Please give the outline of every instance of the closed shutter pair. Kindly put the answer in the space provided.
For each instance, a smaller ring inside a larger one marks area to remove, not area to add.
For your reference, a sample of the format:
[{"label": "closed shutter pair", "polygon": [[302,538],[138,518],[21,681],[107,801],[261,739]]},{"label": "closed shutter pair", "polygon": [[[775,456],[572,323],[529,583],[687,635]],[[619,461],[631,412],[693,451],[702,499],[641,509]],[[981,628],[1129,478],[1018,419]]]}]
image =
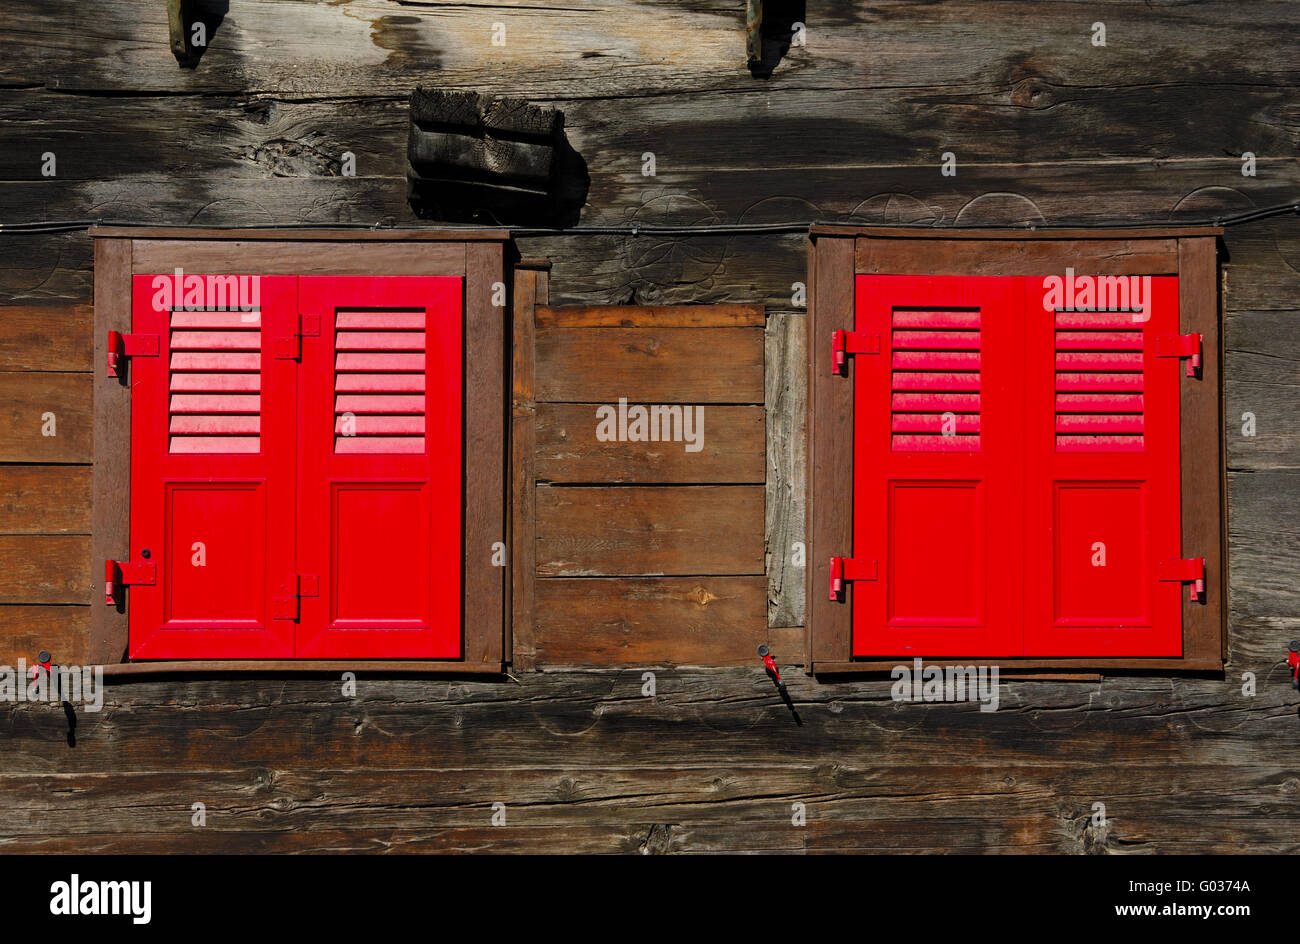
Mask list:
[{"label": "closed shutter pair", "polygon": [[854,337],[836,339],[837,349],[854,352],[852,369],[837,382],[854,383],[853,553],[832,566],[832,576],[849,574],[854,656],[997,657],[1177,656],[1182,653],[1179,398],[1180,361],[1170,353],[1178,331],[1178,284],[1174,276],[1133,280],[1132,293],[1147,294],[1121,310],[1070,310],[1052,299],[1042,278],[881,276],[857,276]]}]

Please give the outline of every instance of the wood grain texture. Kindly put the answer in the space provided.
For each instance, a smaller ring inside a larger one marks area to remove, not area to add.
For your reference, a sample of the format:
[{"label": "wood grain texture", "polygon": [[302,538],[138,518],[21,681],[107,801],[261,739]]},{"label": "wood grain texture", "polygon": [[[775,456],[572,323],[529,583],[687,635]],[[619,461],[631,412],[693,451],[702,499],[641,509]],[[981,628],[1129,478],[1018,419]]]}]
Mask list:
[{"label": "wood grain texture", "polygon": [[[889,699],[889,680],[822,685],[795,672],[786,678],[804,726],[797,728],[759,667],[658,671],[655,696],[643,697],[640,669],[530,674],[513,683],[435,680],[361,681],[357,698],[341,701],[334,679],[195,680],[180,701],[171,679],[109,686],[103,712],[78,711],[78,747],[67,749],[63,714],[43,705],[0,705],[0,723],[12,733],[0,786],[0,830],[8,851],[58,850],[61,836],[81,838],[99,851],[123,850],[141,834],[157,850],[189,848],[189,805],[201,798],[208,807],[207,849],[400,851],[407,836],[415,848],[478,849],[467,831],[490,828],[491,802],[506,803],[512,830],[537,829],[532,839],[492,840],[538,851],[569,845],[556,828],[579,830],[575,851],[601,830],[657,830],[666,849],[679,852],[760,849],[791,852],[842,850],[1105,852],[1228,851],[1228,846],[1296,852],[1288,830],[1300,817],[1286,801],[1295,770],[1275,759],[1290,735],[1278,721],[1295,713],[1283,690],[1268,689],[1252,700],[1216,680],[1108,679],[1098,682],[1006,682],[999,712],[981,713],[972,705],[900,705]],[[797,798],[807,803],[808,828],[773,830]],[[1107,803],[1108,827],[1092,826],[1092,803]],[[440,847],[434,837],[455,832],[463,839]],[[229,743],[240,743],[239,764],[229,758]]]},{"label": "wood grain texture", "polygon": [[807,476],[806,615],[808,660],[814,669],[820,661],[845,662],[851,657],[851,604],[828,600],[830,557],[852,554],[852,516],[846,510],[852,507],[852,439],[842,434],[852,426],[852,379],[831,376],[830,332],[853,329],[855,240],[847,237],[818,237],[809,244],[809,310],[807,318]]},{"label": "wood grain texture", "polygon": [[805,545],[807,446],[807,379],[806,314],[802,312],[771,312],[766,334],[765,410],[767,427],[766,480],[766,557],[769,586],[768,622],[773,627],[805,625],[805,563],[795,564],[796,543]]},{"label": "wood grain texture", "polygon": [[169,274],[179,266],[192,273],[281,274],[294,275],[427,275],[462,276],[466,274],[466,248],[464,244],[420,241],[347,243],[331,240],[319,243],[311,239],[267,241],[234,238],[190,241],[187,232],[184,238],[133,238],[132,272],[136,274]]},{"label": "wood grain texture", "polygon": [[[1233,778],[1253,766],[1272,767],[1292,733],[1278,720],[1296,716],[1287,680],[1264,686],[1253,700],[1221,679],[1116,677],[1095,682],[1009,682],[1001,689],[999,711],[981,712],[975,704],[894,703],[889,678],[824,685],[795,671],[786,680],[806,726],[798,731],[760,665],[735,669],[669,670],[660,675],[656,699],[641,697],[641,675],[634,671],[559,671],[519,676],[519,684],[507,681],[391,680],[360,688],[357,703],[339,698],[337,678],[285,680],[275,678],[197,679],[183,685],[189,700],[178,704],[176,683],[167,679],[110,686],[105,713],[86,718],[77,749],[50,753],[66,727],[60,713],[32,714],[27,705],[0,705],[0,721],[16,738],[6,756],[5,776],[58,772],[63,776],[185,770],[195,774],[234,769],[342,770],[359,767],[388,771],[432,766],[446,770],[541,768],[566,771],[689,762],[692,766],[727,765],[747,756],[764,765],[815,766],[831,755],[882,772],[901,767],[965,765],[982,756],[1005,773],[1047,761],[1113,773],[1117,791],[1123,784],[1121,769],[1146,763],[1170,770],[1212,764]],[[1113,755],[1116,767],[1079,762]],[[227,746],[240,742],[240,761],[233,764]],[[1039,709],[1036,726],[1023,723],[1031,710]]]},{"label": "wood grain texture", "polygon": [[1064,275],[1061,259],[1066,255],[1078,275],[1159,275],[1176,274],[1178,270],[1177,240],[1170,238],[1146,239],[1073,239],[1059,234],[1057,240],[1033,239],[911,239],[883,238],[879,236],[859,238],[856,271],[861,274],[907,274],[985,276],[1009,275],[1024,276]]},{"label": "wood grain texture", "polygon": [[1300,307],[1291,310],[1227,311],[1223,327],[1225,355],[1223,374],[1226,401],[1224,433],[1229,468],[1251,470],[1300,469],[1300,412],[1293,407],[1300,398],[1300,319]]},{"label": "wood grain texture", "polygon": [[41,535],[0,535],[0,560],[6,563],[0,570],[0,604],[91,604],[90,540],[87,536]]},{"label": "wood grain texture", "polygon": [[[492,303],[505,277],[502,245],[495,243],[472,243],[459,249],[466,256],[464,417],[465,445],[463,584],[464,663],[501,666],[504,658],[506,579],[508,567],[494,565],[494,545],[501,542],[509,552],[505,469],[509,468],[508,403],[505,338],[507,310]],[[427,264],[436,272],[434,257]]]},{"label": "wood grain texture", "polygon": [[72,534],[89,535],[91,530],[91,469],[87,466],[20,466],[0,466],[0,534]]},{"label": "wood grain texture", "polygon": [[91,375],[80,373],[56,373],[32,370],[0,372],[0,462],[61,463],[86,463],[92,459]]},{"label": "wood grain texture", "polygon": [[763,305],[716,304],[707,306],[690,305],[674,306],[593,306],[558,308],[542,307],[536,311],[536,324],[540,327],[554,328],[603,327],[640,327],[653,328],[686,327],[704,328],[713,327],[761,327],[766,323]]},{"label": "wood grain texture", "polygon": [[[100,600],[92,600],[88,657],[97,663],[110,664],[124,660],[128,647],[128,621],[124,604],[108,607],[102,600],[103,561],[129,559],[130,442],[131,410],[128,369],[127,377],[109,378],[104,370],[93,374],[94,456],[92,483],[92,535],[90,546],[92,573],[96,564],[100,569],[91,590],[100,591]],[[131,283],[133,244],[129,238],[100,238],[94,240],[95,281],[94,288],[94,363],[106,363],[108,331],[130,332],[132,320]]]},{"label": "wood grain texture", "polygon": [[631,403],[761,403],[763,399],[763,332],[761,328],[666,328],[660,329],[597,327],[589,328],[539,328],[536,333],[537,365],[537,400],[557,402],[616,403],[623,397]]},{"label": "wood grain texture", "polygon": [[761,486],[698,486],[601,488],[537,486],[537,572],[539,576],[672,575],[760,575],[764,573],[762,541],[764,490]]},{"label": "wood grain texture", "polygon": [[536,662],[535,601],[536,561],[536,507],[535,494],[536,464],[535,341],[535,313],[538,306],[548,301],[549,263],[541,263],[525,268],[522,262],[515,267],[512,318],[511,497],[511,631],[508,639],[511,663],[516,671],[532,671]]},{"label": "wood grain texture", "polygon": [[[744,7],[731,4],[670,3],[647,9],[626,0],[559,10],[532,5],[504,5],[508,44],[491,46],[492,16],[481,5],[426,0],[418,5],[372,0],[350,4],[348,10],[301,0],[253,0],[219,26],[198,70],[177,70],[175,61],[153,55],[158,36],[168,35],[165,8],[138,0],[123,4],[50,0],[25,21],[26,33],[5,35],[0,79],[15,87],[45,80],[67,92],[138,90],[169,94],[230,94],[272,88],[297,96],[326,90],[395,98],[422,81],[535,98],[632,95],[685,89],[728,90],[755,84],[743,65]],[[1282,6],[1263,22],[1227,0],[1198,4],[1173,18],[1180,33],[1170,36],[1171,18],[1137,8],[1125,22],[1125,40],[1092,55],[1079,55],[1078,11],[1068,2],[1043,3],[1032,22],[978,0],[961,0],[920,18],[908,7],[875,8],[864,2],[836,4],[820,18],[820,43],[791,49],[773,77],[787,89],[933,89],[921,103],[966,128],[961,103],[1002,102],[1009,126],[1053,105],[1083,119],[1095,110],[1126,117],[1136,107],[1134,86],[1152,85],[1161,105],[1152,121],[1154,137],[1177,134],[1165,100],[1196,103],[1186,89],[1168,86],[1161,62],[1195,60],[1187,80],[1200,89],[1234,82],[1268,91],[1291,81],[1295,70],[1285,57],[1250,65],[1249,60],[1261,41],[1290,44],[1299,30],[1294,12]],[[59,30],[79,12],[95,17],[96,35],[88,38]],[[646,44],[688,32],[690,46],[664,58]],[[1067,94],[1072,87],[1097,90],[1092,111]],[[869,43],[881,46],[870,71],[862,70],[861,49]],[[1135,137],[1123,142],[1146,156],[1161,156],[1156,142],[1143,144]],[[1224,60],[1217,72],[1207,69],[1211,51]]]},{"label": "wood grain texture", "polygon": [[1233,665],[1267,666],[1282,657],[1286,641],[1300,637],[1300,589],[1294,577],[1300,570],[1300,503],[1294,499],[1300,486],[1300,471],[1228,472],[1230,611],[1229,609],[1228,658]]},{"label": "wood grain texture", "polygon": [[[742,665],[754,662],[756,646],[769,641],[766,614],[766,581],[761,577],[697,577],[653,578],[640,577],[612,580],[603,578],[538,580],[537,587],[537,636],[539,661],[553,665]],[[775,649],[788,658],[794,655],[789,645]]]},{"label": "wood grain texture", "polygon": [[1180,332],[1201,334],[1203,356],[1198,378],[1188,378],[1179,372],[1179,404],[1181,432],[1181,488],[1182,556],[1205,558],[1205,602],[1195,602],[1182,593],[1183,656],[1200,662],[1224,657],[1228,609],[1225,598],[1229,581],[1224,570],[1227,560],[1222,397],[1222,342],[1218,304],[1217,244],[1214,236],[1178,239]]},{"label": "wood grain texture", "polygon": [[93,313],[90,305],[45,305],[0,306],[0,371],[90,371],[94,339],[91,332]]},{"label": "wood grain texture", "polygon": [[43,650],[48,651],[56,663],[67,665],[83,665],[91,663],[89,646],[91,607],[86,605],[32,605],[10,604],[0,606],[0,663],[14,665],[19,657],[25,658],[29,665],[35,663],[37,654]]},{"label": "wood grain texture", "polygon": [[[188,227],[181,234],[173,227],[95,225],[87,231],[91,237],[126,238],[145,240],[208,240],[227,243],[233,239],[240,241],[264,241],[302,244],[323,242],[370,243],[440,242],[453,244],[473,241],[501,242],[510,238],[509,230],[475,227],[440,229],[436,227],[374,229],[313,227],[307,230],[288,227],[276,228],[243,229]],[[283,247],[273,246],[267,248],[278,249]]]},{"label": "wood grain texture", "polygon": [[[596,484],[617,483],[697,484],[702,483],[764,483],[764,408],[757,406],[686,405],[683,409],[693,409],[692,432],[695,441],[622,442],[601,440],[596,436],[600,422],[594,405],[541,403],[536,410],[536,477],[543,482]],[[684,438],[683,414],[679,411],[675,419],[661,419],[660,428],[670,427]]]}]

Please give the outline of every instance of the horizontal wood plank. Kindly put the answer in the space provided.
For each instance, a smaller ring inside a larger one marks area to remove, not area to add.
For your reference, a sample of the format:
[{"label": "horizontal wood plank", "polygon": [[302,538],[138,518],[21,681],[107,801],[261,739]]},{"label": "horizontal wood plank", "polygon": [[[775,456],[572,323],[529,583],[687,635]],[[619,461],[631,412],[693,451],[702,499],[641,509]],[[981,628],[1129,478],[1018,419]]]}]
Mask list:
[{"label": "horizontal wood plank", "polygon": [[93,342],[91,330],[93,312],[90,305],[7,305],[0,308],[0,371],[90,371],[92,366]]},{"label": "horizontal wood plank", "polygon": [[906,240],[867,238],[858,240],[856,271],[860,274],[908,274],[982,276],[1012,275],[1021,276],[1065,276],[1062,257],[1068,255],[1071,266],[1078,275],[1151,275],[1178,274],[1177,240],[1171,238],[1094,240],[1061,238],[1066,244],[1059,240],[957,239]]},{"label": "horizontal wood plank", "polygon": [[89,466],[58,465],[44,466],[0,466],[0,534],[89,534],[91,514],[91,470]]},{"label": "horizontal wood plank", "polygon": [[563,844],[558,842],[553,826],[494,826],[490,824],[478,826],[381,829],[361,827],[334,829],[192,830],[188,833],[126,832],[102,832],[68,836],[37,834],[0,839],[0,850],[7,854],[87,855],[129,852],[138,855],[248,855],[306,853],[315,854],[354,854],[369,853],[439,855],[478,854],[526,855],[565,854],[609,855],[667,851],[666,832],[652,824],[565,827]]},{"label": "horizontal wood plank", "polygon": [[77,536],[19,535],[15,536],[0,536],[0,560],[5,563],[0,569],[0,604],[91,604],[90,537]]},{"label": "horizontal wood plank", "polygon": [[[594,405],[543,403],[536,408],[536,476],[539,481],[566,483],[762,483],[764,479],[764,408],[757,406],[684,405],[672,416],[655,419],[660,441],[647,442],[611,441],[600,439],[597,433],[606,434]],[[692,442],[685,441],[684,410],[692,410]],[[665,441],[661,437],[670,429],[681,438]]]},{"label": "horizontal wood plank", "polygon": [[659,329],[598,327],[594,328],[539,328],[536,334],[536,388],[538,401],[616,403],[622,397],[633,403],[763,403],[763,331],[761,327],[717,328],[702,332],[693,328],[669,328]]},{"label": "horizontal wood plank", "polygon": [[539,576],[670,575],[763,575],[763,490],[762,486],[719,486],[616,487],[604,488],[544,486],[537,487],[537,572]]},{"label": "horizontal wood plank", "polygon": [[20,656],[31,664],[35,662],[35,656],[42,650],[48,651],[56,663],[67,665],[86,665],[90,660],[89,639],[91,607],[87,605],[0,605],[0,663],[13,665]]},{"label": "horizontal wood plank", "polygon": [[706,328],[717,327],[762,327],[765,322],[765,310],[763,305],[729,304],[658,306],[605,306],[539,307],[536,311],[536,322],[539,327],[648,327],[653,328],[686,327]]},{"label": "horizontal wood plank", "polygon": [[[953,766],[952,758],[985,758],[1003,777],[1048,761],[1114,774],[1115,790],[1125,788],[1124,770],[1145,763],[1174,771],[1209,765],[1236,779],[1251,767],[1272,766],[1294,732],[1276,721],[1295,718],[1294,695],[1281,671],[1266,685],[1262,669],[1257,697],[1247,698],[1221,678],[1105,678],[1102,682],[1004,681],[997,711],[983,712],[973,703],[895,703],[889,676],[822,684],[779,663],[804,725],[799,731],[756,658],[750,667],[660,671],[656,698],[643,698],[641,673],[622,669],[530,673],[511,680],[393,679],[376,686],[359,677],[358,701],[340,699],[338,678],[202,678],[179,683],[173,679],[143,679],[110,687],[106,701],[117,709],[82,716],[77,750],[58,754],[58,774],[71,782],[82,777],[165,770],[169,773],[270,769],[394,771],[433,764],[444,770],[538,767],[568,772],[648,765],[732,765],[741,757],[761,766],[818,766],[828,756],[867,758],[869,770]],[[50,744],[60,742],[67,726],[61,714],[41,707],[0,703],[0,727],[9,732],[5,775],[51,773]],[[228,754],[231,741],[239,743],[238,764]],[[1093,758],[1112,758],[1111,764],[1087,763]]]},{"label": "horizontal wood plank", "polygon": [[0,462],[63,463],[88,463],[92,459],[91,374],[33,372],[0,372]]},{"label": "horizontal wood plank", "polygon": [[[561,578],[537,580],[536,597],[538,663],[557,665],[675,664],[680,665],[742,665],[754,662],[757,644],[769,642],[766,611],[766,580],[761,577],[682,577],[678,578],[576,579]],[[773,646],[786,659],[794,656],[790,638],[802,630],[785,630],[783,644]]]},{"label": "horizontal wood plank", "polygon": [[389,275],[418,275],[463,276],[466,271],[466,252],[463,244],[419,241],[354,245],[335,241],[316,242],[302,239],[274,241],[257,241],[244,239],[188,241],[188,232],[183,239],[133,239],[132,272],[136,274],[169,274],[179,266],[192,273],[281,274],[292,275],[373,275],[379,272]]}]

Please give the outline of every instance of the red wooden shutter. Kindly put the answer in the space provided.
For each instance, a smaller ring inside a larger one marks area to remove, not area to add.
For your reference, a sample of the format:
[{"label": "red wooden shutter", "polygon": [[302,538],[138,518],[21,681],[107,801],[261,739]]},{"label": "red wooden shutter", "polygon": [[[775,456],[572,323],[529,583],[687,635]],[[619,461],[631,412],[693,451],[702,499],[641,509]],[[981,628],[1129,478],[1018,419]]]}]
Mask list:
[{"label": "red wooden shutter", "polygon": [[1181,583],[1160,580],[1160,561],[1181,558],[1180,481],[1179,359],[1158,356],[1158,337],[1176,335],[1179,327],[1177,278],[1154,276],[1144,312],[1044,310],[1039,280],[1029,280],[1027,302],[1025,655],[1032,656],[1181,656]]},{"label": "red wooden shutter", "polygon": [[293,573],[295,484],[293,412],[296,398],[294,364],[271,357],[275,337],[290,331],[295,309],[295,279],[282,277],[260,277],[260,311],[172,310],[154,288],[154,275],[133,277],[133,333],[158,337],[158,356],[132,357],[128,374],[132,388],[130,560],[154,563],[155,583],[132,586],[129,597],[129,650],[131,658],[273,658],[293,655],[293,623],[275,620],[271,602],[276,584]]},{"label": "red wooden shutter", "polygon": [[[302,348],[300,544],[300,579],[307,588],[301,599],[297,654],[305,658],[455,658],[461,654],[462,281],[451,277],[304,277],[299,280],[299,305],[304,318],[319,318],[319,338],[304,339]],[[487,564],[492,548],[466,549]]]},{"label": "red wooden shutter", "polygon": [[1023,279],[978,277],[857,276],[856,284],[856,330],[878,338],[879,354],[857,354],[850,372],[854,385],[854,509],[854,558],[876,567],[876,579],[852,582],[853,645],[856,656],[1012,656],[1021,652],[1022,506],[1021,492]]}]

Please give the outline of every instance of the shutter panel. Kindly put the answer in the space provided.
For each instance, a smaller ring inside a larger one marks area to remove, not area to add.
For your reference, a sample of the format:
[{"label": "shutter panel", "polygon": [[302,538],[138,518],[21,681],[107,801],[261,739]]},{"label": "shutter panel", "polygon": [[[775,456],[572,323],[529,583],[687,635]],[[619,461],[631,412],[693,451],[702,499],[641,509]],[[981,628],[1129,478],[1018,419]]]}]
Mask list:
[{"label": "shutter panel", "polygon": [[[300,555],[302,575],[315,579],[314,595],[301,598],[297,653],[302,658],[455,658],[461,655],[462,280],[448,277],[304,277],[299,280],[299,305],[304,316],[320,316],[320,338],[305,339],[302,346]],[[488,567],[492,548],[467,549]]]},{"label": "shutter panel", "polygon": [[1039,280],[1028,280],[1027,309],[1025,655],[1041,657],[1128,656],[1181,656],[1182,583],[1159,580],[1159,561],[1181,558],[1179,403],[1180,361],[1157,356],[1157,336],[1178,334],[1178,289],[1175,277],[1152,277],[1143,313],[1045,311]]},{"label": "shutter panel", "polygon": [[856,331],[879,336],[880,355],[857,354],[850,372],[854,385],[854,558],[877,562],[877,579],[852,582],[853,644],[855,656],[1017,656],[1021,649],[1021,437],[1023,280],[1013,278],[886,276],[861,276],[856,279]]},{"label": "shutter panel", "polygon": [[133,277],[133,332],[159,337],[159,357],[132,357],[128,373],[132,389],[130,559],[149,560],[156,565],[155,584],[132,586],[129,595],[129,653],[131,658],[270,658],[293,655],[293,624],[274,619],[271,602],[274,588],[294,571],[295,446],[293,425],[296,381],[293,363],[272,359],[273,337],[290,331],[295,314],[295,278],[260,277],[259,311],[175,311],[155,308],[154,276]]}]

